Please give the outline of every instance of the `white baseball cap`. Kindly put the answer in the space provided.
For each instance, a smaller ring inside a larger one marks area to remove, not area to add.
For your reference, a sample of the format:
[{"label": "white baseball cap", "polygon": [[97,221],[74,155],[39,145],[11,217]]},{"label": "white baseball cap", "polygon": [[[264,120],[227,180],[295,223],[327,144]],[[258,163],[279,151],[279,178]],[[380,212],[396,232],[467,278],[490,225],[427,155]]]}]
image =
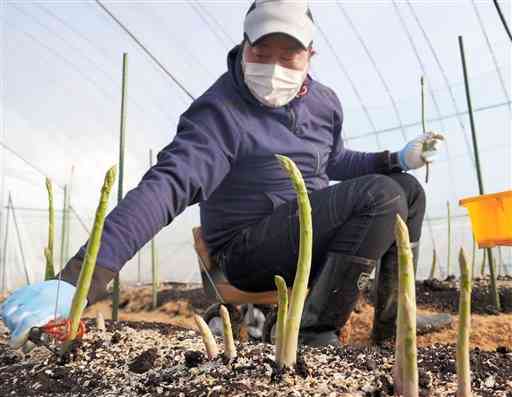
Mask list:
[{"label": "white baseball cap", "polygon": [[244,35],[252,46],[253,44],[263,37],[273,33],[281,33],[292,37],[299,41],[304,48],[308,48],[311,44],[313,39],[314,23],[308,4],[308,0],[256,0],[249,9],[246,15],[244,23]]}]

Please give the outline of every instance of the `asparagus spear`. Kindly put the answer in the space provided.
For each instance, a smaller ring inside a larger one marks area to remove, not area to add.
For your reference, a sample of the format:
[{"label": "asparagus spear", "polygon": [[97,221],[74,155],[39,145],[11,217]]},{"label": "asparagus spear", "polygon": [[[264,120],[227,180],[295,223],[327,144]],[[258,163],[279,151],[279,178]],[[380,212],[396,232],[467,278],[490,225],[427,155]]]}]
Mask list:
[{"label": "asparagus spear", "polygon": [[464,250],[461,248],[459,256],[460,272],[461,275],[460,280],[459,317],[456,360],[458,384],[457,393],[457,397],[472,397],[470,371],[469,344],[469,340],[471,324],[471,300],[472,278],[469,265]]},{"label": "asparagus spear", "polygon": [[287,289],[286,282],[281,276],[275,276],[274,278],[278,293],[278,309],[276,325],[277,325],[276,336],[276,348],[275,355],[276,361],[281,368],[283,365],[283,352],[285,329],[287,320],[288,302],[288,293]]},{"label": "asparagus spear", "polygon": [[416,309],[415,282],[413,261],[413,257],[410,245],[409,234],[407,226],[398,214],[395,228],[395,232],[398,250],[399,269],[399,284],[398,307],[397,330],[396,346],[397,352],[397,363],[395,369],[395,380],[397,388],[404,397],[418,397],[418,376],[416,342]]},{"label": "asparagus spear", "polygon": [[292,291],[288,313],[282,355],[283,359],[282,362],[283,366],[292,367],[296,362],[298,338],[299,331],[302,313],[307,292],[307,286],[310,274],[312,253],[312,231],[311,208],[306,187],[301,174],[299,170],[293,161],[285,156],[279,155],[275,155],[291,179],[295,190],[297,194],[297,199],[299,212],[300,234],[299,252],[297,268]]},{"label": "asparagus spear", "polygon": [[52,183],[50,179],[46,177],[46,186],[48,194],[49,208],[49,223],[48,246],[44,250],[45,260],[46,258],[45,276],[45,280],[49,280],[55,278],[54,261],[54,245],[55,233],[54,229],[55,221],[55,213],[53,203],[53,194]]},{"label": "asparagus spear", "polygon": [[233,336],[231,323],[229,313],[227,309],[224,305],[220,305],[220,312],[223,323],[223,328],[224,348],[225,346],[224,352],[225,356],[229,359],[234,359],[237,355],[236,349]]},{"label": "asparagus spear", "polygon": [[194,315],[194,319],[199,330],[209,358],[211,360],[216,358],[218,354],[218,347],[214,337],[210,329],[202,317],[196,314]]},{"label": "asparagus spear", "polygon": [[108,204],[109,195],[116,177],[116,167],[112,166],[105,175],[104,183],[102,187],[99,204],[96,211],[94,223],[88,243],[82,267],[80,273],[75,294],[74,294],[69,318],[71,322],[71,330],[68,340],[63,346],[61,353],[67,352],[71,342],[75,339],[83,310],[86,304],[86,300],[90,287],[96,263],[97,254],[99,252],[105,216]]}]

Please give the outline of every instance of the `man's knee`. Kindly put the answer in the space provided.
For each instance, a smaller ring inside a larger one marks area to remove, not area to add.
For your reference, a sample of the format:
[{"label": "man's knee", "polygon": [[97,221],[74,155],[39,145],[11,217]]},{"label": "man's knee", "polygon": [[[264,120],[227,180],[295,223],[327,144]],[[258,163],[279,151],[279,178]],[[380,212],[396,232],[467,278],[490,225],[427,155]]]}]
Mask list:
[{"label": "man's knee", "polygon": [[426,206],[426,195],[423,187],[416,177],[408,173],[400,173],[398,174],[393,174],[389,176],[391,178],[399,184],[403,190],[405,194],[407,202],[409,208],[414,207],[415,211],[418,211],[424,214]]},{"label": "man's knee", "polygon": [[403,219],[407,219],[408,211],[407,199],[404,191],[400,185],[393,179],[385,175],[380,175],[374,174],[363,178],[361,189],[362,195],[360,204],[375,214],[381,214],[385,213],[392,214],[399,214]]}]

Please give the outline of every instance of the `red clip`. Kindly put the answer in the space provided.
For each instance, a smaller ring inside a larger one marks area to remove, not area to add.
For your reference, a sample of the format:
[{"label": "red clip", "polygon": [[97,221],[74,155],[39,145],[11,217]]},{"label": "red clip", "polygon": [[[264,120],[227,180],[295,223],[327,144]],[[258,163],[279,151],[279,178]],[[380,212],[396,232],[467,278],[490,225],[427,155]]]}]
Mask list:
[{"label": "red clip", "polygon": [[[71,334],[71,321],[68,319],[64,320],[61,319],[57,320],[51,320],[40,329],[45,333],[51,336],[60,342],[65,342],[70,338]],[[85,333],[85,325],[82,320],[80,320],[78,330],[76,336],[77,339],[81,339]]]}]

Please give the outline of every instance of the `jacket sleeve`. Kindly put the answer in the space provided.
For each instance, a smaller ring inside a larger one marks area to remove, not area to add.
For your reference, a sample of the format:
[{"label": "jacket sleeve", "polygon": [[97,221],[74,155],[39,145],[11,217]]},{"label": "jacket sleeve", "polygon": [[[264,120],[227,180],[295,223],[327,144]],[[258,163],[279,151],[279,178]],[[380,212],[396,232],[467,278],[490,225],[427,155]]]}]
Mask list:
[{"label": "jacket sleeve", "polygon": [[[172,142],[158,153],[156,164],[147,171],[136,188],[128,192],[121,202],[110,212],[106,218],[96,265],[117,273],[130,258],[165,226],[169,223],[188,206],[207,199],[220,184],[228,173],[237,154],[240,133],[230,112],[219,103],[202,99],[194,102],[191,106],[180,118],[176,135]],[[82,260],[85,254],[86,243],[73,258]]]},{"label": "jacket sleeve", "polygon": [[343,114],[341,105],[335,93],[333,93],[335,104],[335,109],[333,119],[333,144],[327,167],[327,174],[330,180],[345,180],[369,174],[379,173],[382,174],[388,174],[399,170],[394,169],[392,165],[392,156],[394,155],[387,151],[373,153],[356,151],[345,148],[342,136]]}]

